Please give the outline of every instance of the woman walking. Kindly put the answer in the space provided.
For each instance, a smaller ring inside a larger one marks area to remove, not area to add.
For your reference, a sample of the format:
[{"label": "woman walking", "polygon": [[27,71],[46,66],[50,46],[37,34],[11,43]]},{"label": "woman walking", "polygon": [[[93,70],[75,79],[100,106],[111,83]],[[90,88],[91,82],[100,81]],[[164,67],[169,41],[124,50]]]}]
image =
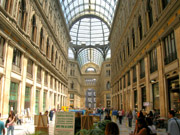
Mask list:
[{"label": "woman walking", "polygon": [[12,111],[10,111],[8,119],[9,121],[7,124],[7,135],[10,135],[10,131],[11,133],[11,135],[15,135],[14,134],[14,129],[15,117],[15,113]]},{"label": "woman walking", "polygon": [[132,123],[133,115],[131,110],[130,110],[127,116],[129,123],[129,127],[132,127]]}]

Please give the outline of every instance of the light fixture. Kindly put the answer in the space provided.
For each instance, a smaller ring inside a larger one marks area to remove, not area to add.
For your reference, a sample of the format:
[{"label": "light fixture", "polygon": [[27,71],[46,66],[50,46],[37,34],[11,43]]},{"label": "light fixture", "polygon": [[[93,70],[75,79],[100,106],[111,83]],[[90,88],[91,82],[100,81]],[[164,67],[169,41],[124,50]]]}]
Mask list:
[{"label": "light fixture", "polygon": [[154,79],[149,82],[151,83],[155,83],[157,81]]}]

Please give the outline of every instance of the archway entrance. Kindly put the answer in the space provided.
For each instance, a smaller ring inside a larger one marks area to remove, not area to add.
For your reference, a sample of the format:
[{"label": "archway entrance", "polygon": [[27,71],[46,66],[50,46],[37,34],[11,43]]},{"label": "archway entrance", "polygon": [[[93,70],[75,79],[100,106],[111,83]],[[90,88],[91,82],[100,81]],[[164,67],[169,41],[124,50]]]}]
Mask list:
[{"label": "archway entrance", "polygon": [[85,98],[86,102],[85,100],[85,106],[88,108],[96,108],[96,94],[95,90],[91,89],[88,89],[86,92],[86,100]]}]

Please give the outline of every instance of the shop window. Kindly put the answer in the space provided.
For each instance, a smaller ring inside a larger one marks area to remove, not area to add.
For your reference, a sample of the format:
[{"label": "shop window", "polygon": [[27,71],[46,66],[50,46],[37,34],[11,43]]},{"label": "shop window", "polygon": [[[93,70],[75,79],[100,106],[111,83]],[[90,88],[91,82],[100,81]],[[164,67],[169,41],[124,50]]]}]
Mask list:
[{"label": "shop window", "polygon": [[31,97],[31,88],[27,86],[26,85],[25,94],[25,101],[24,108],[26,109],[30,108],[30,103],[31,99],[30,101]]},{"label": "shop window", "polygon": [[150,52],[150,73],[152,73],[156,71],[157,69],[157,49],[156,48],[154,49]]},{"label": "shop window", "polygon": [[175,41],[174,32],[171,33],[164,38],[164,42],[165,54],[165,60],[164,58],[165,64],[168,64],[177,59],[176,45]]},{"label": "shop window", "polygon": [[153,99],[153,109],[160,110],[160,106],[159,93],[159,84],[157,83],[155,83],[153,84],[152,85]]},{"label": "shop window", "polygon": [[176,113],[177,117],[180,117],[180,89],[179,82],[179,78],[177,75],[176,77],[168,79],[167,81],[168,83],[168,93],[169,101],[168,99],[169,103],[169,110],[174,110],[178,113]]},{"label": "shop window", "polygon": [[141,88],[141,92],[142,100],[142,109],[145,109],[144,103],[146,102],[146,87],[142,87],[144,88]]},{"label": "shop window", "polygon": [[16,115],[17,111],[18,99],[18,92],[19,84],[14,82],[11,82],[10,86],[10,90],[9,103],[9,113],[12,109],[15,113]]},{"label": "shop window", "polygon": [[137,93],[137,90],[134,90],[134,107],[137,111],[138,107],[138,102],[137,97],[138,99],[137,95],[138,97]]},{"label": "shop window", "polygon": [[4,60],[4,53],[5,55],[4,50],[5,40],[1,35],[0,38],[0,64],[3,64]]},{"label": "shop window", "polygon": [[144,59],[143,59],[141,60],[140,61],[140,77],[141,79],[145,77],[145,66]]},{"label": "shop window", "polygon": [[39,115],[39,103],[40,95],[40,91],[38,90],[36,90],[35,103],[35,111],[36,115]]}]

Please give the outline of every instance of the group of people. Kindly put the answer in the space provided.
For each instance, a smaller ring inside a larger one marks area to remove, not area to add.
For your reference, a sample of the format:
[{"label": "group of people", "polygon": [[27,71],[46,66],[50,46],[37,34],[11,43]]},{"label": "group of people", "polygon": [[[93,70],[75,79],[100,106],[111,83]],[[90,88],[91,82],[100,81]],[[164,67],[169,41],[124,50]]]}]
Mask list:
[{"label": "group of people", "polygon": [[[154,112],[150,111],[147,115],[146,113],[142,111],[136,112],[135,109],[132,113],[131,109],[128,113],[125,114],[123,110],[117,111],[118,110],[114,110],[114,112],[112,111],[112,119],[114,119],[113,117],[118,117],[119,119],[119,124],[122,124],[122,121],[123,117],[127,117],[128,121],[129,128],[130,127],[132,127],[132,122],[134,118],[135,122],[135,127],[134,131],[129,135],[157,135],[156,126],[156,122],[157,118],[159,115],[156,111],[155,109]],[[168,135],[180,135],[180,119],[176,118],[175,115],[175,111],[171,110],[170,110],[168,114],[169,119],[168,122],[168,132],[167,130]],[[114,124],[116,124],[116,119],[113,125],[113,128],[109,128],[113,130],[113,131],[112,135],[119,135],[119,133],[118,134],[114,134],[117,132],[119,132],[119,129],[118,127],[114,125]],[[109,113],[106,113],[105,120],[110,120],[111,122],[111,117]],[[117,129],[114,128],[117,127]],[[116,129],[116,132],[115,131]]]}]

